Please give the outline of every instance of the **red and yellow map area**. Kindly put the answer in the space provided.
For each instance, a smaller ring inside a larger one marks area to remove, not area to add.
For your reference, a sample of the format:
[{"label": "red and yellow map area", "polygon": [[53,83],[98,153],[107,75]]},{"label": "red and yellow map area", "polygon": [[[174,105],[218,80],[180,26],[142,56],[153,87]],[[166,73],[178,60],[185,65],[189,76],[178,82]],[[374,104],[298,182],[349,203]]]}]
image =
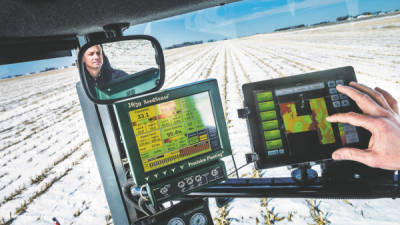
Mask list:
[{"label": "red and yellow map area", "polygon": [[299,133],[304,132],[311,131],[315,130],[318,134],[319,139],[321,144],[328,144],[335,143],[335,138],[334,133],[332,127],[330,123],[325,120],[328,115],[325,99],[322,97],[320,98],[310,99],[309,102],[311,110],[311,115],[306,115],[298,116],[296,109],[295,102],[292,102],[280,104],[280,108],[286,131],[287,134],[294,133]]},{"label": "red and yellow map area", "polygon": [[131,111],[129,113],[139,152],[145,172],[146,172],[172,164],[207,152],[211,151],[211,148],[207,129],[202,120],[200,109],[196,105],[196,101],[202,101],[209,100],[208,92],[195,95],[196,99],[190,96],[158,104]]}]

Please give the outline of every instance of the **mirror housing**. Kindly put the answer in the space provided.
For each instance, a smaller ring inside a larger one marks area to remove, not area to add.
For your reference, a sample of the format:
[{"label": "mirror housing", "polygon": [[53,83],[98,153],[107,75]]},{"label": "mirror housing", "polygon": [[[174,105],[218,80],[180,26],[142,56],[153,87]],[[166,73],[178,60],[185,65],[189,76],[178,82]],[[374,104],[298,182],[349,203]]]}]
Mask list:
[{"label": "mirror housing", "polygon": [[144,94],[157,91],[163,86],[165,78],[165,69],[164,58],[161,46],[155,38],[147,35],[132,35],[118,37],[99,39],[86,43],[80,50],[78,56],[78,65],[81,81],[86,94],[90,100],[98,104],[112,104],[117,101]]}]

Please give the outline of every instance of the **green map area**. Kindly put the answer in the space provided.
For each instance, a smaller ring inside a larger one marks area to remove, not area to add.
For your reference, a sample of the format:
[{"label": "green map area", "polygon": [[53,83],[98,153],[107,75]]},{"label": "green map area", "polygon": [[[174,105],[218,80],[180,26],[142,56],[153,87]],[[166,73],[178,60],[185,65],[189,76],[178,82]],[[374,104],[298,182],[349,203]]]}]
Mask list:
[{"label": "green map area", "polygon": [[[212,115],[211,106],[208,93],[202,93],[191,96],[189,96],[131,111],[129,113],[138,148],[145,172],[159,168],[211,151],[208,131],[203,119],[204,115]],[[203,109],[196,105],[202,102]]]},{"label": "green map area", "polygon": [[280,108],[285,127],[286,133],[298,133],[310,131],[314,131],[315,130],[318,134],[319,139],[321,144],[328,144],[335,143],[335,138],[334,133],[332,127],[330,123],[325,120],[328,115],[325,99],[322,97],[320,98],[310,99],[309,101],[310,107],[312,112],[311,115],[306,115],[298,116],[296,109],[295,102],[291,102],[285,103],[280,104]]}]

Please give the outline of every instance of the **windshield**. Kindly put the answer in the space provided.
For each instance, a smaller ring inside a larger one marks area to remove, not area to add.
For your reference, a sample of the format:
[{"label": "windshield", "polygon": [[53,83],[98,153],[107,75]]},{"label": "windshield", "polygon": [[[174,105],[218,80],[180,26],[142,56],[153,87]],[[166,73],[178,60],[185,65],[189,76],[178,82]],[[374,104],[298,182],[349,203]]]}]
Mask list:
[{"label": "windshield", "polygon": [[[164,50],[166,73],[164,89],[208,78],[217,78],[234,158],[238,166],[246,164],[245,154],[251,152],[246,121],[237,118],[237,110],[243,106],[242,84],[345,66],[353,66],[359,82],[372,87],[381,87],[389,92],[400,102],[400,0],[324,0],[248,0],[225,5],[134,26],[126,30],[124,34],[149,34],[159,40]],[[61,65],[54,61],[44,61],[38,66],[7,65],[0,68],[0,224],[53,224],[51,219],[55,216],[66,224],[112,224],[110,214],[87,133],[75,87],[79,77],[74,60],[70,58]],[[399,220],[400,201],[391,199],[363,200],[268,199],[234,199],[227,208],[218,210],[214,200],[209,202],[214,221],[228,221],[232,224],[378,224],[397,224]],[[283,167],[259,171],[251,164],[238,171],[240,177],[289,177],[291,170]],[[228,174],[234,170],[232,161],[228,159],[226,163]]]},{"label": "windshield", "polygon": [[[157,37],[164,49],[166,65],[166,81],[164,87],[171,87],[208,78],[217,78],[234,156],[238,166],[246,164],[244,154],[252,152],[245,120],[238,119],[236,110],[243,107],[242,85],[247,83],[351,65],[355,71],[358,81],[371,87],[381,87],[388,91],[398,100],[400,99],[400,15],[396,9],[400,9],[400,1],[384,1],[331,0],[327,1],[305,0],[301,1],[289,0],[270,0],[268,1],[243,1],[136,26],[129,29],[125,33],[144,33]],[[339,200],[275,199],[235,199],[228,207],[230,212],[225,216],[221,211],[212,215],[218,219],[231,218],[232,224],[256,224],[256,220],[273,223],[277,222],[300,224],[353,224],[354,222],[379,224],[387,222],[394,223],[398,220],[395,215],[399,207],[398,200]],[[265,177],[290,176],[290,170],[286,167],[258,171],[252,165],[239,170],[240,177]],[[232,162],[226,162],[228,171],[234,170]],[[217,212],[215,204],[210,212]],[[380,216],[385,211],[385,220]]]}]

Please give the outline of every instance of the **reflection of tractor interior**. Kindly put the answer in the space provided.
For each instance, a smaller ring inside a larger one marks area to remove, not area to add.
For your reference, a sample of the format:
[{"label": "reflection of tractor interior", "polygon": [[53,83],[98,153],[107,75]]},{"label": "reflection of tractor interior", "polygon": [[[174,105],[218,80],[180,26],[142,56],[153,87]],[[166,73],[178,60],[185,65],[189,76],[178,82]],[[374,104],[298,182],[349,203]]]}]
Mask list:
[{"label": "reflection of tractor interior", "polygon": [[160,73],[159,69],[155,68],[150,68],[143,71],[140,71],[131,75],[127,75],[111,81],[100,85],[96,87],[96,93],[99,99],[106,100],[123,97],[132,96],[138,93],[142,93],[154,86],[159,82]]},{"label": "reflection of tractor interior", "polygon": [[[292,177],[256,178],[229,178],[222,158],[232,155],[217,81],[212,79],[186,85],[117,102],[112,105],[97,105],[90,102],[78,84],[79,96],[107,197],[114,221],[120,224],[213,224],[208,208],[207,197],[217,197],[217,204],[223,204],[233,197],[298,197],[335,198],[363,198],[398,197],[398,175],[393,172],[370,168],[353,162],[334,162],[329,160],[333,151],[342,146],[365,147],[369,140],[369,133],[363,129],[345,124],[330,124],[324,119],[329,115],[339,112],[359,111],[358,107],[346,96],[340,95],[334,91],[337,84],[345,84],[356,80],[353,67],[346,67],[336,69],[277,79],[252,83],[243,85],[244,108],[238,110],[239,117],[247,120],[253,153],[246,155],[247,165],[254,162],[258,169],[289,165],[293,167]],[[138,79],[117,80],[109,86],[109,94],[123,93],[125,89]],[[316,163],[322,164],[320,176],[310,167]],[[140,83],[146,83],[145,78],[155,82],[151,76],[139,76]],[[92,118],[92,114],[97,114],[98,118]],[[119,210],[122,205],[126,210]],[[232,156],[236,171],[236,164]]]}]

